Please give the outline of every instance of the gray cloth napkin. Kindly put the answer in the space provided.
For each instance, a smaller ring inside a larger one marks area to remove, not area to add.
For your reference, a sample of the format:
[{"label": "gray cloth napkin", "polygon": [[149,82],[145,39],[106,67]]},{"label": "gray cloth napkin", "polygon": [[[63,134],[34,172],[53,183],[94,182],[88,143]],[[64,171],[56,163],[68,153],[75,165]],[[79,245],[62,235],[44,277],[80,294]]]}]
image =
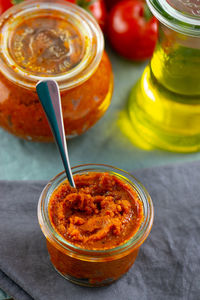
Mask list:
[{"label": "gray cloth napkin", "polygon": [[75,285],[65,280],[54,271],[47,253],[45,239],[39,227],[37,219],[37,204],[39,196],[46,182],[0,182],[0,287],[17,300],[28,300],[32,299],[39,300],[103,300],[110,300],[114,299],[127,300],[143,299],[150,300],[186,299],[195,300],[200,299],[200,166],[199,162],[170,166],[136,171],[132,173],[145,185],[153,200],[155,211],[155,221],[150,235],[141,248],[137,260],[128,273],[115,283],[109,286],[98,288],[88,288]]}]

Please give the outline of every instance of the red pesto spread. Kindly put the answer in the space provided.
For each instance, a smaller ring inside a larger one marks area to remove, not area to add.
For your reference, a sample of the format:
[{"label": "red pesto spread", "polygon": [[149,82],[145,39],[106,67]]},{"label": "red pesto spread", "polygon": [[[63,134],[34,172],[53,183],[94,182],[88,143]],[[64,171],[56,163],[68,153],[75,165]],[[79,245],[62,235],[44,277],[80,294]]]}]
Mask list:
[{"label": "red pesto spread", "polygon": [[67,181],[61,184],[53,193],[49,202],[49,214],[50,220],[55,230],[67,241],[79,247],[87,249],[110,249],[118,246],[124,243],[132,237],[138,230],[143,220],[143,206],[136,191],[123,181],[116,177],[107,173],[99,173],[91,172],[91,173],[74,176],[76,188],[71,187]]}]

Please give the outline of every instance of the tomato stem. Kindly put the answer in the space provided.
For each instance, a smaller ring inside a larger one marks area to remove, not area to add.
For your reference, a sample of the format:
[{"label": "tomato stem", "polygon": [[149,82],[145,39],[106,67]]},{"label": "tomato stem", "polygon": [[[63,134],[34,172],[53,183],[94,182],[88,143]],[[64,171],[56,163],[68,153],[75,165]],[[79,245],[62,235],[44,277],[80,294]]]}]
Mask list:
[{"label": "tomato stem", "polygon": [[10,2],[14,5],[24,1],[25,0],[13,0]]},{"label": "tomato stem", "polygon": [[144,17],[146,21],[149,21],[152,17],[153,16],[150,10],[146,4],[144,6]]},{"label": "tomato stem", "polygon": [[90,5],[91,5],[97,0],[76,0],[76,4],[85,9],[88,9]]}]

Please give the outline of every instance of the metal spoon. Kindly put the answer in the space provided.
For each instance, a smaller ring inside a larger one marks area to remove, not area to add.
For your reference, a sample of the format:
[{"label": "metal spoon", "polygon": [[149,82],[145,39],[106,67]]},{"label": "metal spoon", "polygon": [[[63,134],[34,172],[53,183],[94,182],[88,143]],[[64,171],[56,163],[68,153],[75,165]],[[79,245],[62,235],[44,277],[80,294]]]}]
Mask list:
[{"label": "metal spoon", "polygon": [[65,134],[61,104],[61,101],[59,89],[57,82],[53,80],[42,80],[37,83],[36,88],[39,99],[42,105],[45,112],[53,134],[59,150],[63,163],[67,177],[69,182],[72,187],[76,187],[74,181],[70,165]]}]

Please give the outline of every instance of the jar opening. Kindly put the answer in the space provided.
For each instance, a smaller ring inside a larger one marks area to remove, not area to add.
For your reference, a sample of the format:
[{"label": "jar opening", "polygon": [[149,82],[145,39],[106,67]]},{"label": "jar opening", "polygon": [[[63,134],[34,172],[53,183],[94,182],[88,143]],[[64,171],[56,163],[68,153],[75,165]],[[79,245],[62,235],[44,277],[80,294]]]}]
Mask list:
[{"label": "jar opening", "polygon": [[75,26],[74,26],[67,20],[59,18],[55,16],[51,17],[45,13],[44,16],[39,16],[35,18],[29,18],[17,26],[11,34],[9,38],[9,55],[17,65],[33,75],[38,76],[44,76],[48,74],[55,76],[62,73],[68,72],[80,63],[85,54],[85,42],[84,38],[80,33]]},{"label": "jar opening", "polygon": [[198,21],[200,17],[200,4],[198,0],[167,0],[166,2],[166,6],[168,3],[169,7],[170,7],[174,9],[178,12],[186,17],[189,17],[195,20],[195,19]]},{"label": "jar opening", "polygon": [[48,206],[49,200],[53,192],[62,182],[66,180],[64,172],[61,173],[52,179],[44,189],[41,195],[38,205],[38,216],[40,225],[43,232],[47,239],[52,243],[53,243],[62,250],[63,249],[69,251],[72,256],[78,252],[80,257],[82,256],[91,256],[98,261],[99,256],[108,256],[112,255],[123,256],[123,253],[133,249],[134,246],[136,248],[141,245],[148,235],[152,225],[153,219],[153,207],[152,202],[150,197],[143,187],[136,181],[136,179],[129,174],[119,169],[110,166],[104,165],[83,165],[72,168],[73,170],[73,175],[78,174],[86,174],[89,172],[96,172],[109,173],[117,177],[122,181],[129,185],[136,191],[143,206],[144,219],[139,229],[129,240],[122,244],[114,248],[107,249],[103,250],[90,250],[76,246],[70,243],[57,233],[53,227],[50,221],[48,213]]},{"label": "jar opening", "polygon": [[198,0],[147,0],[147,4],[152,12],[159,21],[168,27],[176,31],[187,35],[196,36],[200,36],[200,5]]},{"label": "jar opening", "polygon": [[33,89],[38,81],[42,79],[47,79],[50,77],[57,81],[61,89],[68,89],[76,86],[82,83],[89,78],[99,65],[101,59],[104,46],[103,37],[102,33],[97,23],[91,15],[81,8],[77,6],[62,0],[50,1],[38,0],[37,2],[33,1],[26,1],[21,4],[15,6],[2,15],[0,19],[0,49],[0,60],[1,72],[12,81],[22,86]]}]

